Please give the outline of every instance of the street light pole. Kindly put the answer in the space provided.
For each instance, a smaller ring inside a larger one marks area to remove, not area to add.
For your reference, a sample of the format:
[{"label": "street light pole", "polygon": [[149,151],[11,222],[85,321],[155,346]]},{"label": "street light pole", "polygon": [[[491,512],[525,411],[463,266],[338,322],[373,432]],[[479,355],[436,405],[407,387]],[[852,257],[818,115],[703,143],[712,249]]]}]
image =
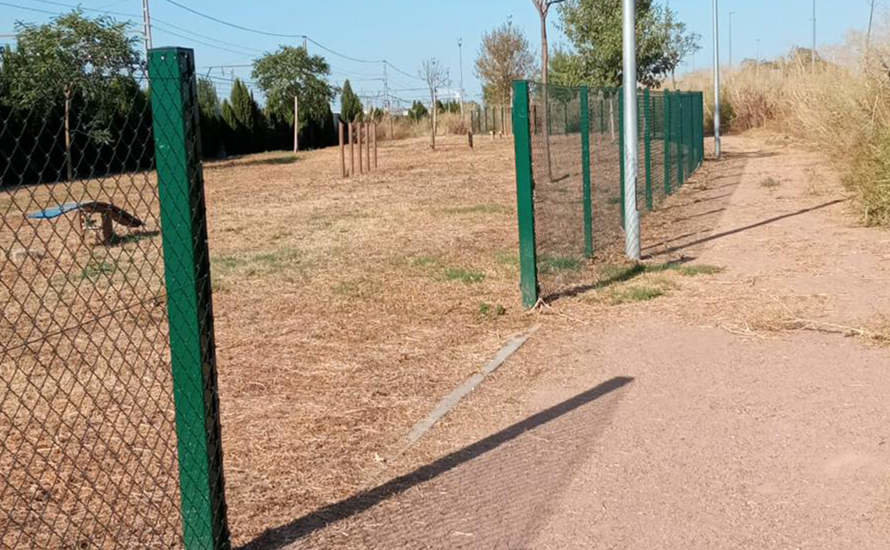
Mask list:
[{"label": "street light pole", "polygon": [[149,50],[151,50],[153,46],[152,44],[151,23],[149,7],[149,0],[142,0],[144,29],[144,37],[146,53],[146,59],[148,59]]},{"label": "street light pole", "polygon": [[640,224],[636,201],[637,194],[636,189],[638,170],[637,85],[636,39],[635,26],[635,0],[623,0],[623,74],[624,128],[624,149],[623,154],[625,181],[621,183],[624,187],[625,237],[625,252],[629,260],[639,261],[641,252],[640,239]]},{"label": "street light pole", "polygon": [[721,154],[720,121],[720,73],[719,50],[719,28],[718,5],[718,0],[712,0],[713,17],[714,67],[714,113],[713,117],[714,123],[715,156],[719,161]]},{"label": "street light pole", "polygon": [[816,67],[816,43],[817,45],[816,36],[816,0],[812,0],[812,39],[811,62],[811,69],[813,73],[815,73]]},{"label": "street light pole", "polygon": [[462,38],[459,38],[458,41],[459,52],[460,76],[460,107],[461,117],[463,120],[464,108],[464,87],[463,74],[462,51]]}]

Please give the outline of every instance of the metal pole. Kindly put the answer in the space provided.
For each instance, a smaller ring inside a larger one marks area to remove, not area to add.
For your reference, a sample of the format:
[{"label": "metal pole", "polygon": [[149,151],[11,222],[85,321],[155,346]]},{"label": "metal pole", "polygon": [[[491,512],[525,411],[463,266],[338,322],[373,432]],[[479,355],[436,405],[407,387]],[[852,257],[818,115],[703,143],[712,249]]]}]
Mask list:
[{"label": "metal pole", "polygon": [[813,0],[812,5],[812,39],[811,62],[811,69],[813,73],[815,73],[816,67],[816,0]]},{"label": "metal pole", "polygon": [[636,76],[637,72],[635,22],[635,0],[623,0],[623,81],[624,103],[624,149],[625,177],[623,185],[625,199],[624,203],[625,221],[625,251],[628,258],[635,261],[640,259],[640,228],[636,200],[636,189],[638,165],[637,90]]},{"label": "metal pole", "polygon": [[463,120],[464,112],[464,84],[463,75],[462,52],[462,38],[458,39],[460,66],[460,111],[461,117]]},{"label": "metal pole", "polygon": [[871,0],[867,34],[866,39],[865,51],[866,61],[867,63],[870,46],[870,41],[872,30],[873,19],[875,3],[875,0]]},{"label": "metal pole", "polygon": [[151,20],[149,6],[149,0],[142,0],[144,25],[144,34],[146,53],[146,58],[148,58],[149,52],[152,48]]},{"label": "metal pole", "polygon": [[714,69],[714,113],[713,117],[714,123],[715,152],[715,156],[718,160],[721,155],[720,116],[720,83],[719,42],[719,28],[718,5],[718,0],[712,0],[713,15]]}]

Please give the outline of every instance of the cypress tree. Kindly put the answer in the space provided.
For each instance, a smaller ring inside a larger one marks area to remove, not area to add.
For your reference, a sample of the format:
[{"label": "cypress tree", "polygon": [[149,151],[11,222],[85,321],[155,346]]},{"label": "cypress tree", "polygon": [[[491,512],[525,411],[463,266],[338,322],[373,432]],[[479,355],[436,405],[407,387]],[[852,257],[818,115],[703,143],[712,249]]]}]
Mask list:
[{"label": "cypress tree", "polygon": [[341,94],[341,117],[348,122],[361,120],[363,109],[362,103],[358,97],[353,91],[349,80],[347,79],[344,84]]}]

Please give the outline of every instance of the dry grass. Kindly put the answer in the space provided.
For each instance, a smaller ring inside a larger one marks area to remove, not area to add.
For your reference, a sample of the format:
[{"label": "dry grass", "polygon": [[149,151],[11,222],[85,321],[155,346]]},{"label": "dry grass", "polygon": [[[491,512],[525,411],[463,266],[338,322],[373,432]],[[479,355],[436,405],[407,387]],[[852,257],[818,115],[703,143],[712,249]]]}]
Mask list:
[{"label": "dry grass", "polygon": [[[870,60],[864,59],[862,38],[854,35],[845,44],[834,49],[827,60],[818,64],[814,75],[809,64],[799,61],[786,61],[726,70],[723,79],[721,118],[725,127],[738,131],[765,127],[814,145],[827,154],[845,176],[846,185],[857,194],[862,221],[867,225],[890,225],[890,97],[890,80],[880,61],[890,50],[890,35],[886,32],[874,43]],[[688,76],[679,87],[704,90],[706,107],[705,131],[713,127],[713,90],[711,73],[701,72]]]},{"label": "dry grass", "polygon": [[[341,180],[336,148],[301,154],[271,153],[206,165],[205,173],[227,494],[234,541],[236,545],[361,489],[415,421],[428,412],[438,399],[484,363],[509,335],[533,323],[518,302],[512,141],[480,139],[471,151],[462,138],[444,136],[436,152],[430,151],[425,138],[380,143],[378,172]],[[149,305],[45,346],[2,355],[3,380],[16,388],[32,385],[31,394],[8,395],[0,419],[6,446],[0,463],[5,479],[16,481],[4,499],[29,491],[39,498],[46,491],[63,505],[41,515],[42,501],[3,502],[18,524],[0,523],[0,532],[13,538],[23,533],[35,546],[58,546],[60,539],[41,535],[41,521],[61,521],[89,537],[103,537],[102,526],[81,515],[74,494],[118,503],[116,511],[98,512],[108,523],[124,525],[135,542],[140,532],[167,531],[160,540],[175,540],[178,524],[175,455],[159,237],[135,238],[105,249],[81,245],[67,216],[51,222],[28,223],[20,213],[88,194],[129,205],[156,230],[158,204],[153,174],[145,174],[110,182],[73,183],[62,198],[62,186],[40,186],[2,194],[4,209],[3,251],[8,254],[2,270],[6,307],[0,334],[6,343],[24,338],[31,324],[16,314],[15,306],[39,320],[37,336],[57,324],[101,317],[105,301],[129,300],[134,292]],[[65,414],[78,415],[76,405],[60,416],[51,411],[92,392],[98,396],[90,409],[120,420],[119,437],[101,417],[75,422],[71,445],[90,437],[115,449],[103,463],[52,441],[67,432]],[[140,451],[113,442],[149,437],[129,423],[156,427],[162,444]],[[21,466],[43,447],[66,458],[68,471],[57,473],[47,460],[34,462],[35,472]],[[43,255],[12,254],[23,246]],[[64,392],[47,403],[40,394]],[[135,353],[147,361],[131,365]],[[144,469],[123,466],[145,461]],[[34,402],[16,413],[19,402]]]}]

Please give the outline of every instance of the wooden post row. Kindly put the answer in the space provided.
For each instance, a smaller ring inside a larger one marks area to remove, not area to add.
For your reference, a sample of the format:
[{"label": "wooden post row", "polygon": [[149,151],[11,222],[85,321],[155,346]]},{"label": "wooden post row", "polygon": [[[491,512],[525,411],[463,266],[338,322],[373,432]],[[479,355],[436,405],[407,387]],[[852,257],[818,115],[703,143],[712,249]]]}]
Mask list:
[{"label": "wooden post row", "polygon": [[340,155],[340,159],[341,177],[345,178],[347,176],[346,172],[345,155],[344,132],[344,124],[342,120],[338,120],[339,151]]}]

